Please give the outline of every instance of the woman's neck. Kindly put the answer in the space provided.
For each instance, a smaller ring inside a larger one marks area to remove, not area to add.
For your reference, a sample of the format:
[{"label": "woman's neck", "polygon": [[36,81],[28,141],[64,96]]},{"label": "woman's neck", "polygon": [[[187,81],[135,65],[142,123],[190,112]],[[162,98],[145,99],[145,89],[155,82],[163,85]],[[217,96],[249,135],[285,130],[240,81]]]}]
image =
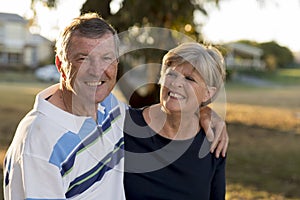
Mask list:
[{"label": "woman's neck", "polygon": [[193,113],[168,113],[162,110],[160,105],[156,104],[147,108],[143,111],[143,115],[145,120],[150,127],[156,132],[161,135],[167,138],[178,140],[188,139],[194,137],[198,132],[200,127],[199,124],[199,116]]}]

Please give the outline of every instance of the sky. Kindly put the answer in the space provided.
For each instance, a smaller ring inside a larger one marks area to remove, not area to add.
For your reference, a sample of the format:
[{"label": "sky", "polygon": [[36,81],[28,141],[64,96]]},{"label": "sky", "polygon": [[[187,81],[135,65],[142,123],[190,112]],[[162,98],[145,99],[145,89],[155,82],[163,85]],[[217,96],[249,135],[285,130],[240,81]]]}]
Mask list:
[{"label": "sky", "polygon": [[[206,6],[209,14],[208,17],[198,16],[197,20],[204,24],[202,31],[207,42],[218,43],[228,42],[243,39],[261,42],[275,41],[280,45],[284,46],[295,52],[300,52],[300,28],[299,24],[300,14],[300,0],[267,0],[264,5],[257,2],[261,0],[221,0],[218,10],[215,6]],[[31,30],[36,32],[53,41],[57,36],[60,28],[65,26],[73,18],[79,15],[79,10],[85,0],[59,0],[61,2],[56,10],[49,10],[38,3],[38,21],[40,28]],[[6,12],[15,13],[25,17],[29,17],[33,15],[30,9],[30,4],[31,0],[0,0],[1,5],[0,12]]]},{"label": "sky", "polygon": [[299,24],[300,14],[300,0],[267,0],[264,6],[256,2],[259,0],[227,0],[226,2],[221,0],[219,9],[212,9],[208,7],[209,13],[209,17],[204,21],[205,25],[202,30],[205,38],[209,41],[216,42],[225,42],[243,39],[251,40],[259,42],[266,42],[274,40],[281,45],[290,48],[290,50],[300,52],[300,28]]}]

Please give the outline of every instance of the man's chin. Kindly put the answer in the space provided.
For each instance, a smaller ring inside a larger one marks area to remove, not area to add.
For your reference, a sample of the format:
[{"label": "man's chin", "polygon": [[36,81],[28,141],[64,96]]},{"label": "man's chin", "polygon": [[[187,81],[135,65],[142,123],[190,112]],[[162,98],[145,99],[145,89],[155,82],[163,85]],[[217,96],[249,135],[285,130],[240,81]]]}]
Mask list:
[{"label": "man's chin", "polygon": [[108,92],[107,95],[103,95],[103,94],[100,96],[96,96],[95,99],[95,103],[97,104],[103,102],[101,101],[105,101],[104,100],[109,94]]}]

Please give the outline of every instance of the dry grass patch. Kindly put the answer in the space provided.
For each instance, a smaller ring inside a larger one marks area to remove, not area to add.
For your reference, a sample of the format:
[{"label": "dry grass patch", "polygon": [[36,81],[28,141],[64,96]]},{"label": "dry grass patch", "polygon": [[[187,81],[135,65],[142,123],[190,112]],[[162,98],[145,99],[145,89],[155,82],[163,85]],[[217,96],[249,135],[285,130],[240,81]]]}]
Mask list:
[{"label": "dry grass patch", "polygon": [[[300,192],[299,188],[300,184],[300,159],[299,155],[300,147],[300,134],[290,134],[253,126],[248,126],[240,124],[228,124],[228,128],[230,139],[230,144],[228,152],[227,167],[227,171],[228,195],[237,192],[241,195],[240,199],[244,199],[242,194],[243,190],[230,189],[232,186],[237,184],[242,186],[247,190],[243,191],[249,194],[255,196],[258,191],[264,191],[271,195],[277,196],[277,195],[285,197],[285,199],[292,198],[300,200]],[[261,198],[252,198],[256,200]]]},{"label": "dry grass patch", "polygon": [[258,190],[252,187],[246,187],[240,184],[228,184],[227,189],[226,200],[299,200],[299,198],[290,198],[284,197],[283,195],[268,193],[270,192]]},{"label": "dry grass patch", "polygon": [[[227,88],[227,114],[226,118],[230,140],[227,164],[227,200],[300,200],[300,159],[299,155],[300,149],[300,134],[293,133],[300,133],[300,93],[299,87],[281,88],[270,89],[235,87],[237,88]],[[39,91],[47,86],[39,83],[33,84],[22,84],[0,83],[0,91],[2,95],[0,99],[0,142],[1,146],[0,151],[0,181],[3,181],[2,170],[3,158],[6,150],[12,138],[16,127],[22,117],[31,109],[34,99],[34,95]],[[0,189],[0,200],[2,197],[2,186]]]},{"label": "dry grass patch", "polygon": [[[3,166],[3,162],[6,150],[7,149],[0,149],[0,163],[1,167]],[[2,169],[3,168],[1,168],[1,169]]]},{"label": "dry grass patch", "polygon": [[250,126],[258,126],[263,128],[272,129],[279,131],[291,132],[295,132],[300,134],[300,110],[294,110],[285,108],[275,107],[270,107],[254,105],[238,104],[228,103],[227,106],[226,121],[229,123],[241,123]]}]

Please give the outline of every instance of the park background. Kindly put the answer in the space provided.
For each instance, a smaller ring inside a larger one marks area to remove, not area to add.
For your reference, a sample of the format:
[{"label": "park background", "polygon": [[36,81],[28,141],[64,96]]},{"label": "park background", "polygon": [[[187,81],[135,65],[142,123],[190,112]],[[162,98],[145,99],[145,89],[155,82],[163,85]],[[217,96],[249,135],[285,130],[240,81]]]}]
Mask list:
[{"label": "park background", "polygon": [[[261,58],[265,65],[265,69],[258,69],[252,66],[245,68],[239,66],[233,66],[229,68],[225,87],[227,99],[226,108],[226,119],[230,140],[227,165],[227,199],[267,199],[295,199],[300,199],[300,155],[300,73],[298,53],[300,44],[295,38],[292,45],[275,37],[283,34],[285,38],[293,38],[294,33],[299,33],[296,23],[297,16],[288,16],[290,20],[284,22],[295,25],[291,28],[283,26],[276,29],[271,25],[271,21],[277,20],[280,13],[273,12],[271,16],[266,17],[270,23],[258,29],[251,27],[258,32],[262,29],[270,30],[263,39],[256,39],[254,35],[245,36],[239,31],[240,37],[230,39],[231,42],[237,42],[265,50]],[[208,31],[206,27],[214,21],[212,17],[217,12],[221,12],[227,9],[223,2],[235,2],[230,0],[218,1],[185,1],[181,0],[171,1],[138,1],[132,0],[116,1],[99,1],[82,0],[77,2],[79,8],[73,7],[75,14],[98,8],[103,17],[111,22],[120,32],[125,31],[130,27],[157,26],[176,30],[190,36],[201,42],[211,42],[226,53],[225,43],[229,42]],[[20,67],[11,68],[3,66],[0,72],[0,145],[1,183],[3,178],[2,171],[3,158],[6,150],[11,141],[17,125],[21,119],[32,107],[35,95],[52,83],[38,81],[32,68]],[[33,31],[42,33],[42,12],[64,17],[64,11],[59,9],[63,1],[44,1],[34,0],[32,6],[35,12],[31,13],[30,4],[23,16],[27,17]],[[254,0],[257,6],[259,13],[274,7],[280,10],[284,5],[299,2],[292,7],[300,9],[300,1],[282,1]],[[258,22],[253,12],[251,21],[243,20],[243,10],[248,16],[247,7],[243,7],[240,11],[233,14],[233,18],[227,19],[228,27],[236,18],[240,18],[240,30],[245,23],[250,27]],[[144,51],[142,55],[148,56],[143,61],[160,63],[161,54],[155,55],[152,51],[148,52]],[[155,100],[148,97],[155,96],[155,88],[152,84],[147,90],[148,104]],[[235,31],[225,27],[214,29],[222,34],[234,35]],[[54,33],[62,24],[56,20],[56,23],[49,32],[54,39]],[[131,64],[126,62],[122,64],[121,73],[130,70]],[[125,97],[119,87],[114,92],[121,98]],[[194,20],[195,14],[203,16],[202,21]],[[41,64],[50,64],[55,59],[51,58]],[[112,11],[112,2],[120,9]],[[144,96],[137,93],[135,98],[141,98]],[[138,52],[135,57],[142,56]],[[279,30],[284,29],[284,34]],[[2,199],[2,187],[0,193]]]}]

